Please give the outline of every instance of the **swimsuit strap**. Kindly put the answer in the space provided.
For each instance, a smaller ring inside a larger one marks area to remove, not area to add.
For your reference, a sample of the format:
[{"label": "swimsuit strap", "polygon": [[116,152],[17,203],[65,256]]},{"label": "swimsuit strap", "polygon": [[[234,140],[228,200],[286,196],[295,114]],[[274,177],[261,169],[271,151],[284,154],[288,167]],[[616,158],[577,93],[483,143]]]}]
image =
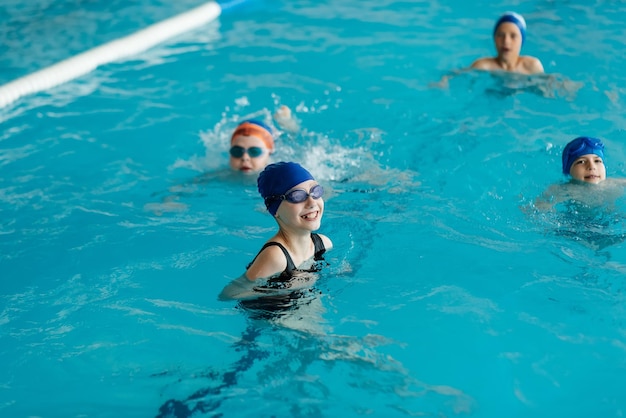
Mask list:
[{"label": "swimsuit strap", "polygon": [[252,265],[261,252],[270,246],[278,246],[282,251],[286,258],[287,264],[285,271],[290,272],[296,269],[296,267],[288,252],[285,247],[281,244],[277,242],[267,242],[261,249],[257,255],[252,261],[246,268],[247,269]]},{"label": "swimsuit strap", "polygon": [[322,240],[320,236],[315,233],[311,233],[311,237],[314,243],[314,260],[316,261],[323,260],[323,254],[324,254],[326,250]]},{"label": "swimsuit strap", "polygon": [[[286,267],[285,272],[290,273],[296,269],[296,267],[286,248],[281,244],[277,242],[272,241],[266,243],[261,249],[255,258],[247,265],[246,269],[248,269],[254,262],[261,252],[270,246],[278,246],[282,251],[285,256],[287,263]],[[311,238],[314,244],[314,261],[318,261],[323,260],[323,255],[326,251],[325,247],[321,238],[318,234],[311,233]]]}]

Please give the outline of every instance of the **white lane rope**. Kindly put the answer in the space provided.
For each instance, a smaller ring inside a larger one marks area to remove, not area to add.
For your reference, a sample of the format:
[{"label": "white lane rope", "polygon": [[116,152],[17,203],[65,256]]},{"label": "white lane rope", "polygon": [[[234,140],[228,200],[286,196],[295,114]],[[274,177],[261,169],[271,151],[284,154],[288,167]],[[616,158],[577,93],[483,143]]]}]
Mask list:
[{"label": "white lane rope", "polygon": [[223,9],[240,4],[244,0],[235,0],[221,6],[217,2],[212,1],[168,19],[152,25],[131,35],[107,43],[10,82],[0,87],[0,109],[27,95],[37,93],[51,88],[86,74],[105,64],[124,59],[142,52],[173,37],[194,29],[212,21],[219,17]]}]

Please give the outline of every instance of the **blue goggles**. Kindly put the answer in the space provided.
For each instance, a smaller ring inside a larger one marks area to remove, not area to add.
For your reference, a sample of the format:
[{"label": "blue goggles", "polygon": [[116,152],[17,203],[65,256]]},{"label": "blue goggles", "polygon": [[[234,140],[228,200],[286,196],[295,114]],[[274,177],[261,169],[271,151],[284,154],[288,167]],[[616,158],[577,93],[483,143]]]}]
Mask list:
[{"label": "blue goggles", "polygon": [[282,195],[277,195],[266,198],[266,201],[269,202],[277,200],[285,200],[290,203],[294,204],[301,203],[307,200],[309,196],[316,200],[320,198],[324,195],[324,188],[319,184],[312,187],[309,192],[302,189],[296,189]]},{"label": "blue goggles", "polygon": [[[604,145],[599,139],[586,137],[582,137],[579,142],[578,146],[574,149],[570,149],[569,153],[570,155],[579,153],[585,151],[585,149],[590,147],[595,150],[604,150]],[[585,154],[580,154],[583,155]]]},{"label": "blue goggles", "polygon": [[601,140],[595,138],[585,137],[579,137],[568,143],[563,151],[562,159],[563,165],[563,173],[568,175],[572,164],[578,158],[583,155],[594,154],[604,158],[604,145]]},{"label": "blue goggles", "polygon": [[261,156],[264,152],[264,148],[258,147],[254,147],[246,148],[239,146],[232,146],[229,152],[232,157],[237,158],[242,158],[246,152],[250,158],[256,158]]}]

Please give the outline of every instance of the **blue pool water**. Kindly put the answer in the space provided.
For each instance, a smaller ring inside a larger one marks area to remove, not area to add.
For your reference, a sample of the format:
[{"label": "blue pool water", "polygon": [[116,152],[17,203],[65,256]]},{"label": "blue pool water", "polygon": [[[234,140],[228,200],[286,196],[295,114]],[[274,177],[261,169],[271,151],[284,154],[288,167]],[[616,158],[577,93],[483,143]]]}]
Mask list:
[{"label": "blue pool water", "polygon": [[[626,413],[626,368],[624,200],[588,213],[538,214],[531,204],[549,185],[560,182],[561,148],[576,135],[592,135],[606,139],[609,176],[626,177],[624,44],[624,2],[417,2],[345,0],[341,2],[300,0],[285,2],[255,1],[227,12],[216,21],[130,59],[108,64],[85,76],[1,109],[0,160],[0,415],[8,417],[271,417],[444,416],[495,417],[620,417]],[[329,190],[322,230],[335,244],[311,302],[277,319],[255,319],[232,303],[216,301],[221,288],[240,273],[277,226],[264,210],[252,179],[226,175],[228,133],[245,116],[268,117],[281,103],[291,107],[302,126],[300,134],[282,137],[276,158],[301,161]],[[194,1],[7,1],[0,8],[1,83],[7,82],[201,4]],[[431,86],[446,74],[492,52],[491,25],[501,12],[513,9],[525,15],[529,26],[525,53],[540,57],[550,77],[505,78],[476,73],[458,74],[445,89]]]}]

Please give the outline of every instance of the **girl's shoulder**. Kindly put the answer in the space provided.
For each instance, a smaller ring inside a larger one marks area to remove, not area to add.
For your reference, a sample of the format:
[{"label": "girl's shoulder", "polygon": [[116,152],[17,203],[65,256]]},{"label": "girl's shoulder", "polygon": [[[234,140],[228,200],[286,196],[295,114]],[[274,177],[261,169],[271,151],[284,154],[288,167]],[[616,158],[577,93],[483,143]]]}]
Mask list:
[{"label": "girl's shoulder", "polygon": [[249,266],[246,272],[246,277],[251,280],[262,278],[270,277],[283,271],[287,266],[287,262],[283,247],[280,243],[273,241],[269,241],[263,247]]},{"label": "girl's shoulder", "polygon": [[333,244],[331,239],[326,236],[322,234],[318,234],[322,241],[326,250],[329,250],[333,248]]}]

